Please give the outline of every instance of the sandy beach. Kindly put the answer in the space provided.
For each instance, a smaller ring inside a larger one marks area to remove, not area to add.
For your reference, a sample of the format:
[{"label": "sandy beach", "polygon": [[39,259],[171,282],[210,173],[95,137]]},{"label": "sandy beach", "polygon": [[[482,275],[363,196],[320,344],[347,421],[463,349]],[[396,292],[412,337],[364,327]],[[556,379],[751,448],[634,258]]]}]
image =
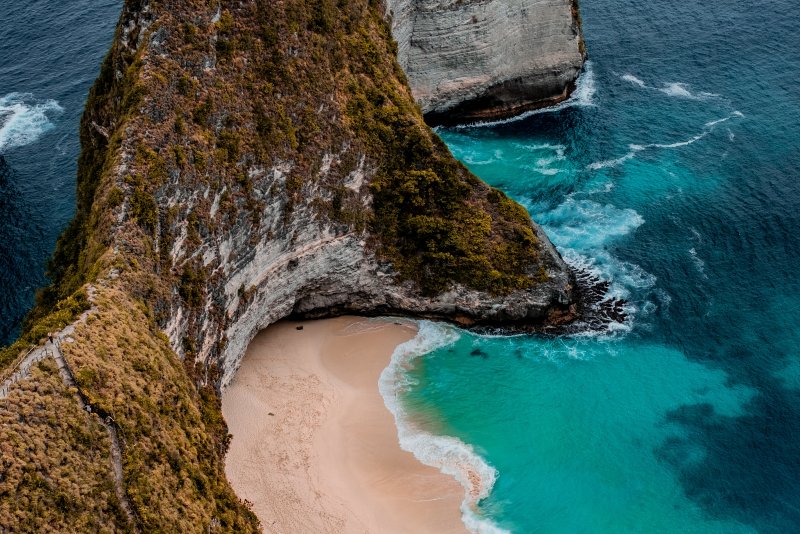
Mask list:
[{"label": "sandy beach", "polygon": [[222,409],[233,438],[226,460],[226,474],[238,496],[251,502],[266,533],[466,533],[459,509],[464,490],[454,479],[418,462],[412,454],[400,449],[395,423],[378,390],[378,379],[397,345],[415,337],[416,327],[412,322],[402,324],[351,317],[302,322],[282,322],[268,328],[253,341],[236,376],[223,394]]}]

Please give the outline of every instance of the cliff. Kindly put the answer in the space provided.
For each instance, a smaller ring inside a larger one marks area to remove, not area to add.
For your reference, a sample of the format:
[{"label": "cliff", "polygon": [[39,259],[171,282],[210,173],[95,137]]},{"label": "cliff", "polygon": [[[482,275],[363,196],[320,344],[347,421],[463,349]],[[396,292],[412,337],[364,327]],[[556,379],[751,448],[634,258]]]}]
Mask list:
[{"label": "cliff", "polygon": [[[0,411],[0,529],[15,531],[152,530],[177,531],[250,531],[257,528],[255,518],[230,490],[221,468],[228,438],[216,393],[233,375],[249,341],[262,328],[288,315],[314,316],[339,313],[400,313],[475,324],[542,324],[566,315],[573,299],[571,274],[552,245],[519,205],[470,174],[425,125],[400,67],[383,6],[371,1],[206,2],[202,0],[126,0],[113,46],[91,93],[82,122],[76,218],[60,240],[50,266],[54,284],[42,293],[19,342],[0,354],[6,369]],[[56,343],[31,352],[49,332],[56,332]]]},{"label": "cliff", "polygon": [[577,0],[387,0],[387,7],[394,35],[398,45],[398,60],[407,75],[414,96],[431,124],[504,118],[529,110],[554,104],[567,98],[574,88],[585,58]]}]

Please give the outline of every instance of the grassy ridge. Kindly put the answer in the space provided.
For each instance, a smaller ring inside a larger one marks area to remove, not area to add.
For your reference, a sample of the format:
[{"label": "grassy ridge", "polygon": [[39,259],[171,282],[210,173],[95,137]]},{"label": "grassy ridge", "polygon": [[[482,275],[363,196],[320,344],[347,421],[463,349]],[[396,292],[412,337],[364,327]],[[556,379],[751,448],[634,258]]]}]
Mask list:
[{"label": "grassy ridge", "polygon": [[[95,283],[97,311],[63,348],[83,395],[115,419],[123,437],[124,486],[143,530],[150,532],[256,531],[256,518],[233,493],[222,472],[228,433],[220,412],[215,363],[195,364],[191,357],[199,330],[184,340],[187,360],[178,359],[161,332],[173,298],[181,299],[187,324],[196,325],[201,314],[224,321],[209,292],[224,281],[190,253],[207,241],[225,238],[232,227],[249,228],[253,244],[263,237],[262,216],[267,199],[280,199],[285,223],[299,206],[312,206],[320,223],[363,235],[380,259],[393,265],[397,279],[415,282],[422,293],[434,294],[456,283],[497,294],[532,286],[544,277],[538,263],[538,245],[525,210],[469,173],[425,125],[394,57],[396,50],[378,2],[367,0],[258,0],[254,2],[191,0],[151,0],[144,34],[138,35],[141,0],[127,0],[115,41],[90,96],[82,122],[76,217],[59,241],[49,268],[53,285],[42,292],[18,343],[0,354],[0,365],[14,361],[27,345],[72,321],[87,305],[84,284]],[[125,530],[129,527],[115,500],[108,456],[109,442],[94,418],[82,412],[46,362],[0,406],[0,530],[69,532]],[[280,184],[251,169],[287,168]],[[359,191],[347,185],[359,172],[369,178]]]}]

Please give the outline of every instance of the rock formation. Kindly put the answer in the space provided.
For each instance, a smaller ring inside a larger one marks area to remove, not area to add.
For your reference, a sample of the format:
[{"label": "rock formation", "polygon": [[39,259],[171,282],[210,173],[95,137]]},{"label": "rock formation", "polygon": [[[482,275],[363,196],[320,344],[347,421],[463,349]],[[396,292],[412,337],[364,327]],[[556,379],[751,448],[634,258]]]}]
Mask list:
[{"label": "rock formation", "polygon": [[[178,355],[220,365],[223,386],[232,376],[250,340],[264,327],[291,314],[319,314],[329,311],[359,313],[398,313],[476,323],[541,322],[555,309],[563,309],[572,301],[569,271],[547,238],[516,204],[467,173],[422,122],[392,57],[392,42],[376,10],[337,9],[332,2],[312,6],[298,0],[294,6],[193,10],[198,37],[187,38],[179,16],[145,9],[132,11],[106,67],[117,74],[128,71],[132,80],[115,81],[94,94],[95,100],[114,103],[113,91],[123,91],[122,106],[132,89],[142,89],[123,132],[118,117],[127,111],[90,106],[84,120],[92,145],[103,146],[108,132],[118,132],[120,147],[105,156],[115,163],[103,177],[105,190],[121,193],[104,239],[116,244],[119,255],[133,255],[153,279],[137,289],[152,294],[158,320]],[[107,202],[92,206],[93,217],[109,212]]]},{"label": "rock formation", "polygon": [[[315,316],[345,312],[372,314],[399,313],[471,324],[542,323],[563,318],[573,300],[572,277],[562,259],[523,208],[469,173],[425,124],[398,64],[384,10],[369,0],[219,2],[126,0],[114,43],[90,96],[82,122],[76,217],[59,242],[50,267],[55,284],[43,292],[19,342],[0,354],[2,364],[10,370],[48,332],[60,331],[91,305],[91,311],[62,347],[64,361],[74,373],[74,386],[60,384],[55,366],[42,365],[8,391],[8,402],[1,406],[0,530],[82,530],[245,531],[254,529],[255,517],[235,498],[221,471],[227,437],[216,394],[234,374],[249,341],[260,329],[288,315]],[[81,459],[46,455],[47,443],[101,457],[116,448],[104,441],[100,423],[77,408],[58,420],[39,412],[52,396],[64,405],[73,395],[112,422],[121,441],[115,462],[127,499],[115,499],[112,463],[94,470],[63,467]],[[21,450],[16,444],[35,442],[42,446]]]},{"label": "rock formation", "polygon": [[503,118],[531,109],[551,105],[567,98],[573,89],[585,57],[576,0],[388,0],[387,5],[394,35],[398,45],[398,60],[406,73],[413,93],[430,123],[442,123]]}]

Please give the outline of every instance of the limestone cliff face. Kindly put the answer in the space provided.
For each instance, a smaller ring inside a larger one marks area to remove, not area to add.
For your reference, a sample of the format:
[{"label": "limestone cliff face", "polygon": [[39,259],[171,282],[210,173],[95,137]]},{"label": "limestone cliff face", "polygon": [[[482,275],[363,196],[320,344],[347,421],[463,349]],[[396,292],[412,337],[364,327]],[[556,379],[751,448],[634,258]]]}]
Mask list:
[{"label": "limestone cliff face", "polygon": [[[126,0],[115,40],[90,95],[82,121],[76,217],[60,240],[50,266],[54,284],[42,293],[19,342],[0,353],[4,402],[0,404],[0,496],[0,531],[256,532],[256,517],[233,494],[222,469],[228,436],[219,408],[218,392],[232,377],[250,340],[260,329],[290,314],[313,316],[349,312],[371,314],[400,313],[472,324],[541,324],[565,319],[573,301],[572,276],[559,255],[522,207],[469,173],[425,124],[399,66],[384,9],[370,0],[220,0]],[[61,350],[34,351],[54,331]],[[31,368],[30,354],[53,354]]]},{"label": "limestone cliff face", "polygon": [[[147,293],[176,354],[222,369],[221,386],[231,379],[251,339],[264,327],[291,314],[316,316],[334,313],[395,313],[459,321],[467,324],[542,323],[571,304],[572,288],[568,269],[543,232],[516,205],[469,174],[423,124],[397,69],[379,11],[355,3],[347,10],[325,3],[315,7],[299,1],[287,6],[192,8],[190,38],[180,9],[160,9],[145,3],[128,12],[112,57],[133,59],[113,66],[117,81],[107,89],[112,93],[127,83],[141,93],[132,109],[104,117],[104,108],[88,109],[86,121],[97,144],[107,143],[104,132],[116,132],[119,145],[109,156],[114,163],[105,175],[106,189],[121,193],[106,240],[116,244],[116,254],[135,259],[152,281],[142,284],[140,273],[124,273],[137,290]],[[91,207],[98,216],[109,210],[102,202]],[[123,128],[116,114],[128,114]],[[445,277],[433,286],[429,279]]]},{"label": "limestone cliff face", "polygon": [[414,95],[431,122],[449,122],[507,117],[529,109],[550,105],[568,97],[582,68],[584,54],[577,3],[573,0],[387,0],[394,38],[398,41],[398,60],[407,74]]},{"label": "limestone cliff face", "polygon": [[[253,239],[253,234],[268,235],[268,228],[242,229],[222,241],[205,244],[197,251],[208,259],[207,269],[224,274],[220,282],[211,289],[209,301],[219,304],[225,315],[222,319],[212,313],[210,304],[195,318],[202,333],[198,357],[206,359],[212,356],[219,359],[223,372],[223,385],[232,378],[249,343],[261,329],[289,315],[323,316],[344,312],[363,314],[402,314],[474,323],[504,324],[516,322],[542,323],[552,311],[569,305],[572,291],[567,268],[543,234],[539,235],[546,247],[544,258],[548,280],[531,289],[504,296],[494,296],[464,287],[457,287],[436,296],[423,296],[411,282],[397,284],[391,265],[381,262],[367,245],[368,236],[342,231],[334,225],[320,224],[311,208],[304,206],[296,210],[291,222],[270,239]],[[190,334],[192,312],[179,304],[172,312],[166,331],[175,349],[180,352],[183,339]],[[227,343],[221,353],[213,352],[221,338]],[[272,208],[279,214],[279,203]],[[242,287],[251,289],[240,293]]]}]

